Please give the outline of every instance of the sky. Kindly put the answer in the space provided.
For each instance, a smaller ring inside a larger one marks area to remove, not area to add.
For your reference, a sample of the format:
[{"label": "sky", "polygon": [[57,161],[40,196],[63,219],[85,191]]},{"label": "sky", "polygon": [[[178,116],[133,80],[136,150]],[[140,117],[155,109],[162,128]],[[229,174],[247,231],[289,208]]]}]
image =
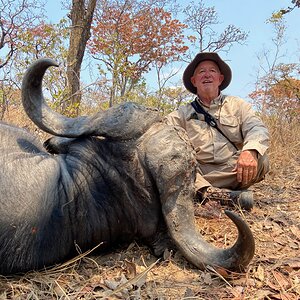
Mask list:
[{"label": "sky", "polygon": [[[231,84],[223,92],[226,94],[235,95],[249,100],[248,94],[255,90],[255,84],[259,63],[258,57],[261,57],[261,53],[265,49],[271,50],[269,59],[272,59],[272,50],[274,54],[274,45],[271,40],[275,37],[274,28],[271,24],[267,24],[267,20],[271,17],[272,13],[281,9],[291,6],[291,0],[250,0],[246,1],[236,0],[205,0],[205,7],[215,7],[220,22],[220,26],[224,28],[231,24],[248,33],[248,38],[245,45],[235,44],[230,50],[228,54],[224,53],[219,54],[230,66],[233,74]],[[282,48],[282,55],[280,62],[287,63],[300,62],[300,37],[299,33],[300,21],[300,9],[296,8],[290,13],[285,15],[287,29],[286,34],[286,44]],[[50,21],[54,23],[64,16],[66,11],[62,10],[60,0],[52,0],[47,2],[45,9]],[[183,71],[185,66],[183,66],[173,80],[178,82],[181,80]],[[183,6],[189,5],[190,1],[180,1],[179,3]],[[155,85],[154,82],[149,81],[147,86]]]}]

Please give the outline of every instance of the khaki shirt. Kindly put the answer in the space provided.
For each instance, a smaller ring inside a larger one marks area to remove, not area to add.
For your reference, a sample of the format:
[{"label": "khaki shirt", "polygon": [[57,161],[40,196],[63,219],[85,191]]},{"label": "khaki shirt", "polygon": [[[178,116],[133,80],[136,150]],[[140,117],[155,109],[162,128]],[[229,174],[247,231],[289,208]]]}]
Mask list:
[{"label": "khaki shirt", "polygon": [[[203,106],[205,110],[215,117],[218,126],[231,142],[235,144],[238,149],[243,150],[256,150],[261,156],[265,153],[269,145],[269,134],[267,128],[256,114],[249,103],[238,97],[221,95],[212,101],[210,108]],[[220,133],[206,123],[202,114],[197,114],[191,104],[179,107],[179,109],[171,113],[165,117],[165,123],[172,125],[179,125],[185,129],[196,151],[196,157],[200,164],[210,163],[219,164],[226,163],[237,151],[233,145]]]}]

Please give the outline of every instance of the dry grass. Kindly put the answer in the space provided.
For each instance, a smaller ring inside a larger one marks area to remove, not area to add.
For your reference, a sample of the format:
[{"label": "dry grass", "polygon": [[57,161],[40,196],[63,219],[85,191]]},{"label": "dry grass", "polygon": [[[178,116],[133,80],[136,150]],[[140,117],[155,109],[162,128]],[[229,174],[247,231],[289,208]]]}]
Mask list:
[{"label": "dry grass", "polygon": [[[201,272],[185,260],[179,252],[166,252],[163,258],[158,261],[146,247],[133,243],[126,249],[118,249],[102,256],[95,256],[91,253],[83,253],[73,260],[55,268],[39,272],[33,272],[20,276],[0,277],[0,299],[224,299],[252,299],[276,299],[293,300],[300,299],[300,219],[299,215],[300,193],[300,147],[299,143],[300,133],[300,123],[283,123],[276,120],[265,119],[272,137],[270,152],[271,170],[265,181],[255,185],[256,207],[250,212],[240,212],[250,225],[256,240],[256,255],[244,274],[221,272],[220,274],[211,268]],[[234,241],[236,234],[234,226],[224,215],[222,207],[215,203],[204,206],[195,205],[196,221],[200,231],[208,241],[220,247],[226,247]],[[16,113],[14,123],[32,129],[28,122]]]},{"label": "dry grass", "polygon": [[296,119],[291,122],[285,121],[275,118],[264,118],[264,122],[268,126],[271,138],[269,153],[270,158],[273,172],[274,172],[278,175],[281,173],[285,173],[287,168],[296,164],[299,164],[300,156],[300,124]]}]

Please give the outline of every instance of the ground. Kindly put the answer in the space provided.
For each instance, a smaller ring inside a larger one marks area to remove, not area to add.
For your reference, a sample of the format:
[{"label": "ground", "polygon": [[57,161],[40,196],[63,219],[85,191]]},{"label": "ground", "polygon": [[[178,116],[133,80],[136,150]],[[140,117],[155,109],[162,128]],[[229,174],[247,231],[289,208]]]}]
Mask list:
[{"label": "ground", "polygon": [[[84,253],[67,263],[47,271],[30,273],[19,277],[0,277],[0,299],[236,299],[272,299],[293,300],[300,299],[300,218],[299,214],[300,194],[300,164],[296,164],[280,173],[271,172],[263,182],[256,184],[253,188],[256,200],[255,208],[250,212],[246,212],[235,209],[249,224],[254,234],[256,242],[256,250],[254,258],[245,272],[239,273],[216,272],[212,267],[202,272],[186,261],[179,252],[166,252],[160,260],[153,256],[147,247],[132,242],[127,249],[117,249],[111,253],[100,256],[95,256],[91,253]],[[204,206],[195,203],[195,211],[197,226],[208,241],[220,247],[225,247],[233,243],[236,236],[235,228],[223,212],[224,208],[217,203],[209,203]]]}]

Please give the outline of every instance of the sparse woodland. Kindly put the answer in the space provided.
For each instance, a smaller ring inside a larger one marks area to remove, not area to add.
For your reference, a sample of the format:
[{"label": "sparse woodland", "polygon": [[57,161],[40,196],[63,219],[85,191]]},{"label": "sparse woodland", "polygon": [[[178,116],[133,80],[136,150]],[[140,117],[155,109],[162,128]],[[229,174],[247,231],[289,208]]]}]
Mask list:
[{"label": "sparse woodland", "polygon": [[[177,252],[165,252],[164,257],[159,259],[152,255],[149,249],[137,243],[97,256],[94,248],[88,253],[81,253],[73,260],[47,270],[9,277],[0,276],[0,299],[237,299],[270,299],[295,300],[300,299],[300,81],[300,61],[287,64],[280,63],[280,53],[285,33],[284,16],[299,10],[300,2],[292,0],[291,6],[269,17],[274,27],[274,56],[270,57],[267,51],[260,56],[268,62],[257,77],[256,89],[249,95],[259,114],[267,125],[271,136],[271,145],[269,151],[271,170],[266,179],[254,186],[255,206],[251,213],[235,208],[250,225],[256,239],[256,252],[253,260],[244,273],[218,272],[211,267],[202,272],[190,264]],[[73,66],[70,62],[79,57],[78,52],[69,52],[67,43],[70,33],[69,20],[80,22],[72,14],[58,24],[47,24],[41,12],[41,2],[33,0],[16,1],[0,0],[0,5],[5,8],[0,14],[0,77],[0,119],[27,129],[44,140],[47,136],[33,125],[23,111],[20,102],[20,82],[25,69],[35,58],[46,56],[51,57],[61,63],[61,67],[50,72],[44,80],[51,106],[59,111],[71,116],[75,114],[88,114],[123,101],[134,101],[158,108],[163,115],[191,99],[180,84],[175,88],[168,88],[166,77],[162,76],[164,65],[178,61],[186,62],[193,53],[201,51],[219,51],[212,45],[224,45],[228,47],[246,41],[248,35],[233,25],[224,28],[228,39],[219,43],[207,44],[199,34],[216,18],[216,10],[204,6],[204,1],[200,1],[197,14],[204,17],[189,23],[181,22],[172,16],[172,5],[167,1],[160,0],[138,1],[97,1],[94,9],[88,1],[69,0],[70,12],[74,4],[86,5],[86,10],[76,12],[91,16],[90,35],[86,42],[82,38],[81,50],[97,65],[98,73],[94,83],[78,90],[80,76],[70,81]],[[195,203],[195,215],[198,228],[208,241],[220,247],[226,247],[233,242],[236,236],[235,228],[223,213],[224,208],[216,203],[208,203],[203,206]],[[156,92],[149,93],[144,77],[150,67],[157,69],[158,87]],[[196,13],[188,6],[185,11],[190,21]],[[194,36],[185,36],[186,27],[194,30]],[[77,60],[76,75],[80,71],[81,61]],[[152,33],[151,37],[145,36],[146,32]],[[169,10],[163,8],[166,3]]]}]

